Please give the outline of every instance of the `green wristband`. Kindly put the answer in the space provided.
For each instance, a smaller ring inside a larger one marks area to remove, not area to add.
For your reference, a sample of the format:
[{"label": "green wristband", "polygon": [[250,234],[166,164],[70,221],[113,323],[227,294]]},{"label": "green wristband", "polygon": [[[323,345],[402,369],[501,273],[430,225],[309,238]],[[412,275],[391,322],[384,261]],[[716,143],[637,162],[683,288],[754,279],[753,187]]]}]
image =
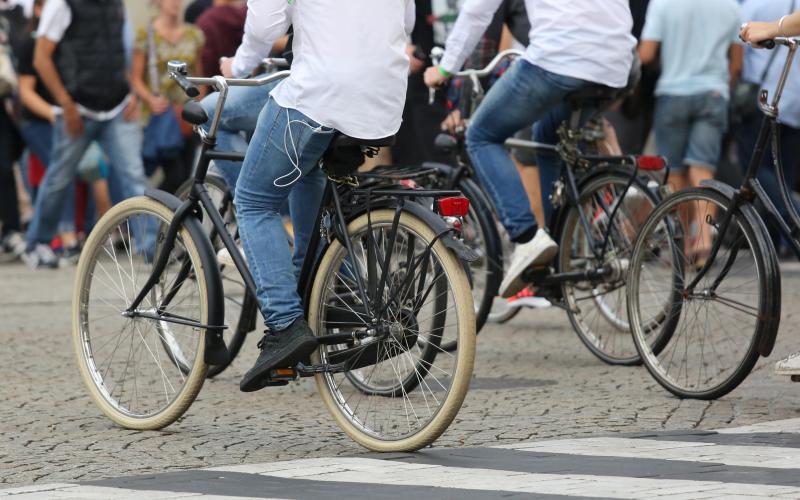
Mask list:
[{"label": "green wristband", "polygon": [[441,76],[448,78],[451,76],[451,73],[444,69],[444,68],[440,66],[439,65],[438,70]]}]

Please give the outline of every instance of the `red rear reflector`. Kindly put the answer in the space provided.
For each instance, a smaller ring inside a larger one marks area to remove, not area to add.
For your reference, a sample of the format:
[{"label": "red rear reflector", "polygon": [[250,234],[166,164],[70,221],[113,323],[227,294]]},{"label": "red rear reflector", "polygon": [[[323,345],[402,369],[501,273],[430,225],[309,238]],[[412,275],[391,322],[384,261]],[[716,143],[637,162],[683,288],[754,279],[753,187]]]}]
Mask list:
[{"label": "red rear reflector", "polygon": [[656,171],[664,169],[666,167],[666,163],[663,157],[657,156],[641,156],[637,158],[638,166],[641,170],[650,171]]},{"label": "red rear reflector", "polygon": [[446,198],[442,198],[438,200],[439,214],[446,217],[465,217],[468,213],[470,204],[468,199],[463,197],[450,197]]}]

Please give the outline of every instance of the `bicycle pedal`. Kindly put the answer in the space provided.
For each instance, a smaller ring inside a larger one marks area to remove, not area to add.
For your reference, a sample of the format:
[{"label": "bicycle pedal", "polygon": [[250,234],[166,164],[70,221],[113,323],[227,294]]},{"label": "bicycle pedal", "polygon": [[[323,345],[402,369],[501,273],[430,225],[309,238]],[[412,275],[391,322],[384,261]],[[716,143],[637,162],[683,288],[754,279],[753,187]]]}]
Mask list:
[{"label": "bicycle pedal", "polygon": [[284,386],[298,378],[298,375],[295,369],[291,368],[281,368],[270,371],[269,375],[267,379],[268,383],[268,386]]}]

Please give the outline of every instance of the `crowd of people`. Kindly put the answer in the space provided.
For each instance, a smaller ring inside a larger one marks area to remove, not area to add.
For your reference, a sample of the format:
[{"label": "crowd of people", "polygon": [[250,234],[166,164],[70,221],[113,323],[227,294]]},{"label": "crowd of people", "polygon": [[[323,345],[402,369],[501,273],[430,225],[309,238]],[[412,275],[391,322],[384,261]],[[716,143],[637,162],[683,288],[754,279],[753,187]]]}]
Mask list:
[{"label": "crowd of people", "polygon": [[[548,195],[560,169],[557,155],[509,155],[503,143],[516,134],[555,145],[559,127],[568,115],[567,95],[602,85],[631,94],[607,115],[608,152],[640,153],[648,148],[665,157],[672,171],[670,182],[676,190],[715,177],[731,180],[740,174],[750,155],[759,119],[756,96],[761,86],[773,90],[781,70],[782,51],[759,51],[742,43],[741,34],[756,42],[768,35],[800,34],[797,0],[604,0],[601,7],[595,0],[426,0],[376,3],[365,0],[265,0],[246,4],[236,0],[196,0],[184,12],[182,0],[154,0],[154,15],[144,26],[131,26],[122,0],[0,0],[0,234],[5,261],[19,256],[32,267],[55,267],[79,255],[81,237],[111,204],[142,193],[149,184],[174,193],[189,176],[195,143],[179,116],[187,98],[166,72],[166,61],[178,59],[188,63],[193,74],[247,77],[273,52],[286,52],[293,57],[291,77],[270,88],[245,87],[233,93],[221,122],[221,143],[248,151],[242,165],[219,165],[234,194],[241,237],[269,335],[260,343],[262,354],[240,384],[244,392],[264,388],[269,370],[299,363],[318,346],[305,320],[295,281],[313,219],[325,180],[318,163],[337,132],[383,143],[396,134],[398,141],[384,160],[402,164],[438,159],[432,143],[439,132],[465,130],[466,146],[478,177],[488,193],[511,240],[517,244],[499,292],[508,299],[525,293],[524,270],[552,259],[558,248],[546,230],[551,211]],[[463,67],[481,67],[504,47],[524,47],[524,55],[487,82],[491,88],[466,128],[465,84],[451,76]],[[785,91],[781,130],[789,182],[795,187],[800,156],[793,154],[800,125],[800,80],[793,76]],[[282,231],[281,214],[287,202],[295,227],[294,261]],[[777,198],[774,164],[767,159],[759,175],[769,194]],[[428,88],[449,86],[448,97],[430,107]],[[434,45],[446,48],[440,61],[427,60]],[[212,112],[215,95],[205,97],[204,107]],[[30,199],[30,217],[19,207]],[[711,243],[697,241],[700,253]],[[639,80],[639,60],[646,70]]]},{"label": "crowd of people", "polygon": [[[121,0],[0,0],[0,249],[6,261],[21,257],[32,267],[55,267],[78,258],[81,240],[97,218],[116,202],[141,193],[150,184],[173,193],[190,176],[196,143],[189,128],[178,117],[187,97],[166,75],[166,62],[175,58],[188,62],[193,74],[218,75],[220,57],[232,57],[243,40],[248,7],[243,0],[195,0],[186,8],[182,0],[153,0],[153,17],[142,26],[132,26]],[[504,48],[525,47],[548,62],[532,70],[523,62],[512,67],[515,81],[528,80],[528,88],[508,88],[540,103],[560,102],[565,94],[588,83],[625,86],[634,52],[638,52],[644,74],[632,94],[607,114],[611,150],[638,153],[648,150],[668,158],[674,188],[697,184],[714,176],[734,183],[751,154],[760,119],[753,89],[775,87],[787,49],[769,52],[749,48],[738,39],[742,22],[777,19],[800,8],[795,0],[622,0],[607,8],[605,17],[584,20],[586,40],[567,40],[555,14],[536,27],[530,24],[525,0],[419,0],[414,3],[414,22],[407,46],[410,71],[401,127],[396,144],[383,158],[398,164],[415,164],[431,160],[447,161],[433,146],[435,136],[443,130],[457,131],[467,116],[461,82],[453,81],[448,92],[431,107],[426,85],[446,82],[449,70],[482,66]],[[559,159],[516,152],[510,159],[496,146],[500,129],[552,143],[565,110],[548,104],[541,110],[512,109],[500,88],[513,78],[496,79],[498,88],[472,119],[468,133],[471,159],[504,174],[481,179],[490,191],[503,192],[495,204],[516,242],[535,246],[545,260],[555,246],[544,230],[550,210],[547,200]],[[781,116],[784,163],[791,187],[798,183],[800,119],[800,79],[792,77],[785,91]],[[769,154],[758,176],[770,194],[777,198],[778,183]],[[425,72],[432,47],[446,45],[449,53],[437,73]],[[581,45],[591,64],[575,65],[560,47],[568,43]],[[240,166],[231,165],[222,169],[229,183],[235,183]],[[272,54],[284,52],[288,38],[283,36],[271,49]],[[517,284],[505,283],[504,296],[519,292]],[[783,247],[776,228],[771,228],[778,247]],[[243,141],[235,131],[229,140]]]}]

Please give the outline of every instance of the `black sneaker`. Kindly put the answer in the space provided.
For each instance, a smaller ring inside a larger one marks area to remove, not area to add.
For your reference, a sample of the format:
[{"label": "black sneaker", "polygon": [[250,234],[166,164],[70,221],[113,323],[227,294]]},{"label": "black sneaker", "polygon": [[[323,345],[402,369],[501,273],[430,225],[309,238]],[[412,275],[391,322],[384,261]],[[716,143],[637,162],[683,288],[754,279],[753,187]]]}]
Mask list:
[{"label": "black sneaker", "polygon": [[318,343],[304,318],[298,318],[292,325],[282,331],[272,332],[264,336],[258,345],[261,352],[253,368],[249,370],[240,383],[240,391],[245,392],[251,392],[259,390],[269,385],[269,375],[272,370],[280,368],[294,368],[298,363],[306,361],[311,353],[318,348]]},{"label": "black sneaker", "polygon": [[79,244],[76,244],[63,248],[60,253],[60,257],[62,261],[73,265],[77,265],[81,253],[81,249]]}]

